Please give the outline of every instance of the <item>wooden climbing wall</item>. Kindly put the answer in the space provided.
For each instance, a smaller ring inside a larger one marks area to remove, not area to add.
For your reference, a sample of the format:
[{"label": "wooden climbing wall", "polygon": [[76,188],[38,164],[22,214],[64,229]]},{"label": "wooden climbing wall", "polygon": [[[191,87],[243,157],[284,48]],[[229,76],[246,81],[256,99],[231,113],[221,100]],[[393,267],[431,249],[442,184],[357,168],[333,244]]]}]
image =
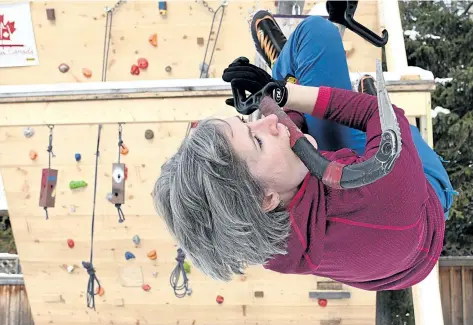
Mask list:
[{"label": "wooden climbing wall", "polygon": [[[278,324],[316,324],[375,325],[375,293],[347,287],[319,277],[281,275],[255,266],[250,269],[246,278],[236,277],[231,283],[221,283],[208,278],[192,267],[189,275],[192,295],[181,299],[175,297],[169,282],[170,275],[176,264],[176,246],[153,207],[151,193],[162,164],[175,150],[185,134],[189,121],[213,115],[225,117],[236,113],[223,103],[230,93],[224,95],[191,93],[166,98],[17,103],[1,103],[0,127],[0,168],[4,181],[14,234],[16,240],[32,313],[36,325],[55,324],[113,324],[117,325],[144,324]],[[104,123],[101,134],[98,173],[93,260],[97,276],[105,290],[104,296],[96,297],[96,312],[86,307],[86,290],[88,277],[80,262],[89,260],[98,123]],[[130,153],[121,156],[121,161],[129,167],[124,208],[125,222],[119,224],[117,210],[106,198],[112,187],[112,164],[118,160],[118,122],[123,122],[122,137]],[[41,170],[48,167],[49,130],[45,122],[54,125],[53,131],[51,168],[58,169],[55,208],[49,208],[49,220],[45,219],[45,212],[38,204],[40,193]],[[326,307],[319,306],[318,300],[309,298],[309,291],[325,292],[329,291],[341,295],[349,294],[351,298],[329,299]],[[69,189],[70,181],[86,181],[88,186],[78,189]],[[152,249],[157,251],[157,260],[150,260],[147,255]],[[31,137],[24,136],[25,127],[31,127],[34,133]],[[145,139],[145,130],[153,130],[154,139]],[[132,238],[137,234],[141,240],[140,246],[136,248]],[[137,258],[125,260],[125,252],[131,252]],[[218,294],[224,297],[224,303],[220,305],[215,301]],[[37,151],[36,160],[30,159],[29,150]],[[142,284],[150,284],[151,290],[146,292],[141,288]],[[255,291],[263,291],[265,297],[255,297]],[[68,247],[68,239],[72,239],[76,245],[72,248]],[[81,153],[81,161],[75,161],[75,153]],[[75,266],[72,272],[67,271],[68,266]]]},{"label": "wooden climbing wall", "polygon": [[[203,61],[208,46],[207,64],[209,62],[214,44],[215,50],[208,74],[212,78],[220,78],[224,68],[238,56],[246,56],[255,60],[255,50],[247,22],[248,14],[256,8],[263,8],[275,11],[275,2],[266,0],[250,1],[230,1],[226,7],[218,39],[217,34],[221,11],[218,13],[208,42],[213,16],[208,8],[217,9],[221,1],[208,1],[206,6],[200,1],[167,1],[167,16],[160,16],[157,1],[124,1],[114,10],[111,31],[110,49],[108,55],[106,81],[115,81],[192,78],[200,78],[200,65]],[[116,1],[33,1],[30,5],[35,38],[39,59],[39,66],[0,68],[0,85],[11,84],[17,85],[30,84],[82,82],[101,81],[106,27],[106,16],[105,7],[113,7]],[[352,72],[367,71],[375,71],[375,58],[381,58],[381,50],[374,47],[362,38],[347,30],[344,39],[348,56],[349,67]],[[360,1],[356,15],[358,21],[378,33],[378,16],[377,1]],[[130,75],[131,66],[140,58],[147,58],[149,67],[138,75]],[[151,34],[157,34],[157,47],[150,46],[148,39]],[[57,67],[63,63],[71,67],[67,73],[61,73]],[[308,12],[313,4],[321,1],[307,1],[304,7],[304,13]],[[55,20],[48,20],[47,9],[54,9]],[[92,72],[91,78],[86,78],[81,71],[85,68]]]}]

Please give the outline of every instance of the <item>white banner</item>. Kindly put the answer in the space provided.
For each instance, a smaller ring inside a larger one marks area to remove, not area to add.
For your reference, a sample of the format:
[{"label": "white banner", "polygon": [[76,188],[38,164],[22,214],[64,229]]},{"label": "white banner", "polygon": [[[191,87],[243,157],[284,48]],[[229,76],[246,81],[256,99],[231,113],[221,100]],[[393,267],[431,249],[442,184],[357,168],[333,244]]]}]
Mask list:
[{"label": "white banner", "polygon": [[39,63],[33,27],[29,2],[21,3],[0,3],[0,68],[5,67],[13,67],[38,65]]}]

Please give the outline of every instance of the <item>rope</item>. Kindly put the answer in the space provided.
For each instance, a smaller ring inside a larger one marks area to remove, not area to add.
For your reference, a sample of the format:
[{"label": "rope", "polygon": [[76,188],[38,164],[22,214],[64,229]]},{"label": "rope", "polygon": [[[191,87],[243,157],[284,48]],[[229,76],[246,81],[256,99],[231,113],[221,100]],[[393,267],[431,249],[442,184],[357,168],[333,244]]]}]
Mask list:
[{"label": "rope", "polygon": [[[107,10],[106,23],[105,31],[104,44],[103,60],[102,71],[102,81],[105,83],[106,79],[108,60],[109,51],[111,39],[111,31],[113,16],[113,11],[111,10]],[[108,31],[108,36],[107,34]]]},{"label": "rope", "polygon": [[[122,132],[122,127],[121,123],[119,123],[118,132],[118,139],[119,137],[118,146],[118,163],[120,163],[121,155],[121,148],[123,147]],[[125,221],[125,217],[123,212],[121,208],[121,204],[118,203],[114,205],[117,209],[118,214],[119,218],[119,223],[121,223]]]},{"label": "rope", "polygon": [[103,60],[102,71],[102,81],[104,82],[106,81],[107,73],[108,58],[110,46],[111,38],[111,32],[113,17],[113,13],[125,0],[120,0],[111,8],[106,7],[107,16],[106,17],[106,24],[104,42]]},{"label": "rope", "polygon": [[207,72],[208,74],[213,57],[218,39],[221,26],[225,10],[225,6],[224,5],[220,5],[215,11],[213,15],[212,23],[210,29],[209,35],[208,37],[206,50],[204,56],[204,57],[201,68],[200,77],[202,79],[205,62],[207,56],[208,50],[209,45],[213,27],[217,13],[221,9],[222,11],[218,28],[212,52],[207,68]]},{"label": "rope", "polygon": [[92,217],[91,232],[91,239],[90,262],[82,262],[83,267],[86,269],[89,276],[87,287],[87,307],[95,309],[95,301],[94,297],[95,295],[94,286],[95,282],[97,283],[99,291],[100,291],[101,286],[95,274],[95,270],[93,266],[93,253],[94,233],[95,215],[96,197],[97,187],[98,165],[98,161],[100,153],[99,149],[100,143],[100,137],[102,126],[103,125],[99,124],[98,131],[97,145],[96,154],[95,171],[93,205]]},{"label": "rope", "polygon": [[[170,283],[173,288],[176,297],[181,298],[185,297],[185,296],[188,291],[188,280],[187,275],[185,271],[184,266],[185,254],[180,247],[177,251],[178,254],[176,258],[177,265],[171,274],[170,279]],[[182,273],[183,282],[181,285],[177,285],[180,279]],[[183,290],[183,292],[179,293],[180,290]]]}]

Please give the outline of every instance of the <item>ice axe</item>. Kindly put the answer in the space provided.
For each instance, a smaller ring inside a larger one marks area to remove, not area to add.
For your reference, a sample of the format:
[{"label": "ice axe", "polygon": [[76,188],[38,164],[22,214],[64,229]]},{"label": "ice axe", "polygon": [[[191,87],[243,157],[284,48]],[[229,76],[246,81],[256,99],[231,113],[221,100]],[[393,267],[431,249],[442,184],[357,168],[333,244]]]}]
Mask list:
[{"label": "ice axe", "polygon": [[326,159],[308,140],[287,115],[277,104],[273,97],[273,91],[280,86],[273,82],[267,84],[262,90],[246,98],[245,91],[232,87],[233,96],[235,101],[235,107],[240,114],[248,115],[259,109],[262,114],[266,116],[274,114],[278,117],[279,122],[286,126],[290,133],[290,144],[292,149],[305,165],[311,173],[328,186],[339,189],[345,189],[356,188],[373,183],[390,173],[401,151],[401,137],[398,122],[386,89],[380,60],[377,60],[376,65],[377,93],[379,114],[382,132],[380,145],[376,154],[364,162],[348,165]]}]

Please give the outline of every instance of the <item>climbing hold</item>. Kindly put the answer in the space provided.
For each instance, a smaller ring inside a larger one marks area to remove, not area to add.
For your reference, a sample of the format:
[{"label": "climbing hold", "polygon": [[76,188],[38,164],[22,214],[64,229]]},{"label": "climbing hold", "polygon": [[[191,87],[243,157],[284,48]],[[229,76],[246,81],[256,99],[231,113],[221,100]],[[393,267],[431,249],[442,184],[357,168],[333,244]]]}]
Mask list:
[{"label": "climbing hold", "polygon": [[188,288],[186,292],[188,296],[192,295],[192,291],[193,292],[191,288]]},{"label": "climbing hold", "polygon": [[75,189],[83,187],[86,187],[88,185],[87,182],[83,181],[71,181],[69,185],[70,189]]},{"label": "climbing hold", "polygon": [[31,160],[35,160],[37,157],[38,156],[36,152],[32,150],[31,150],[29,154]]},{"label": "climbing hold", "polygon": [[69,248],[73,248],[75,245],[74,241],[72,239],[68,239],[67,242],[67,243],[69,247]]},{"label": "climbing hold", "polygon": [[202,37],[198,37],[197,39],[197,43],[199,46],[203,46],[204,44],[204,38]]},{"label": "climbing hold", "polygon": [[28,138],[32,137],[34,134],[34,129],[30,127],[26,127],[24,130],[24,136]]},{"label": "climbing hold", "polygon": [[141,245],[140,244],[140,240],[141,241],[139,236],[137,235],[135,235],[132,240],[133,240],[134,244],[137,246]]},{"label": "climbing hold", "polygon": [[120,153],[124,155],[126,155],[129,151],[128,147],[124,144],[123,143],[120,149]]},{"label": "climbing hold", "polygon": [[130,252],[126,252],[125,255],[126,260],[134,259],[135,258],[134,254],[133,254]]},{"label": "climbing hold", "polygon": [[191,268],[190,264],[186,261],[184,261],[184,272],[185,270],[186,274],[189,274],[191,272]]},{"label": "climbing hold", "polygon": [[166,66],[165,71],[169,73],[172,71],[172,70],[171,66]]},{"label": "climbing hold", "polygon": [[262,291],[255,291],[254,294],[255,297],[258,298],[263,298],[264,296],[264,292]]},{"label": "climbing hold", "polygon": [[218,304],[222,304],[224,301],[224,300],[223,296],[219,295],[218,295],[216,299],[216,300]]},{"label": "climbing hold", "polygon": [[157,35],[156,33],[151,35],[150,35],[148,39],[148,41],[152,46],[157,47]]},{"label": "climbing hold", "polygon": [[68,72],[70,68],[67,64],[63,63],[59,65],[58,68],[60,72],[64,73]]},{"label": "climbing hold", "polygon": [[147,256],[149,256],[147,257],[153,260],[156,260],[157,259],[157,255],[156,250],[151,250],[153,251],[148,252]]},{"label": "climbing hold", "polygon": [[81,154],[80,153],[76,153],[75,155],[75,159],[76,161],[80,161],[81,159]]},{"label": "climbing hold", "polygon": [[131,66],[130,73],[133,75],[139,75],[140,73],[140,69],[138,65],[134,64]]},{"label": "climbing hold", "polygon": [[327,305],[327,300],[325,299],[319,299],[318,302],[319,306],[324,307],[328,306]]},{"label": "climbing hold", "polygon": [[155,277],[156,278],[158,274],[157,272],[153,272],[152,274],[154,278]]},{"label": "climbing hold", "polygon": [[74,267],[72,266],[67,266],[67,270],[70,274],[74,269]]},{"label": "climbing hold", "polygon": [[151,289],[150,285],[146,284],[144,284],[143,283],[142,288],[144,291],[149,291]]},{"label": "climbing hold", "polygon": [[166,1],[159,1],[158,5],[159,9],[159,12],[161,16],[166,16],[167,14],[167,5]]},{"label": "climbing hold", "polygon": [[110,191],[109,193],[107,193],[106,199],[109,201],[111,201],[113,197],[113,195]]},{"label": "climbing hold", "polygon": [[138,65],[140,69],[147,69],[149,65],[148,61],[144,58],[139,58],[138,61]]},{"label": "climbing hold", "polygon": [[92,71],[90,69],[84,68],[82,70],[83,75],[87,78],[90,78],[92,75]]},{"label": "climbing hold", "polygon": [[55,16],[55,9],[53,8],[47,8],[46,11],[47,16],[47,20],[54,21],[55,21],[56,17]]},{"label": "climbing hold", "polygon": [[149,140],[150,139],[154,138],[154,132],[151,130],[149,129],[145,131],[145,138]]},{"label": "climbing hold", "polygon": [[100,295],[98,296],[102,296],[104,293],[104,288],[101,286],[100,286],[95,290],[95,294]]}]

